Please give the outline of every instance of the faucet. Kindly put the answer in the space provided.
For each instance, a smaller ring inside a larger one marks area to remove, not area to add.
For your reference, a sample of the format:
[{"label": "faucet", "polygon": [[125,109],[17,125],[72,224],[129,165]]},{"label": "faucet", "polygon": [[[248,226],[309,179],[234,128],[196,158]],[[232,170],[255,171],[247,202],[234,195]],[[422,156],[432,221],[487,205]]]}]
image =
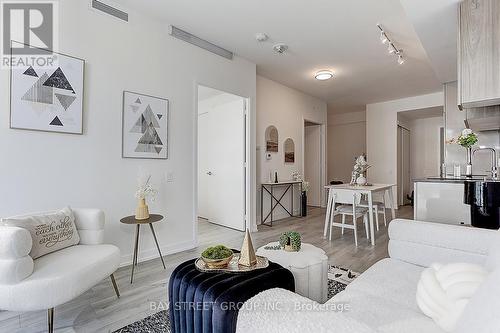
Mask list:
[{"label": "faucet", "polygon": [[491,168],[492,178],[495,180],[499,179],[498,178],[498,162],[496,154],[496,150],[493,148],[488,148],[490,147],[486,148],[478,148],[473,151],[473,155],[475,155],[476,152],[482,150],[487,150],[491,152]]}]

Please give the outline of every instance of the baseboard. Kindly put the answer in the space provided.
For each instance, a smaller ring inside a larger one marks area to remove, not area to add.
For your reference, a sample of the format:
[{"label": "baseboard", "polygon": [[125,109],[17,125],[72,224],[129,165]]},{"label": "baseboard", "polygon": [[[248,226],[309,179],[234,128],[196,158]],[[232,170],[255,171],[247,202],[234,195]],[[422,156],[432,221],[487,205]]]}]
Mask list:
[{"label": "baseboard", "polygon": [[[160,247],[163,256],[176,253],[183,251],[189,250],[194,248],[197,246],[195,240],[191,238],[191,240],[183,242],[176,243],[171,245],[163,246]],[[141,262],[159,258],[158,250],[155,247],[149,250],[140,252],[138,261]],[[132,254],[121,256],[120,267],[131,265],[133,260],[133,252]]]}]

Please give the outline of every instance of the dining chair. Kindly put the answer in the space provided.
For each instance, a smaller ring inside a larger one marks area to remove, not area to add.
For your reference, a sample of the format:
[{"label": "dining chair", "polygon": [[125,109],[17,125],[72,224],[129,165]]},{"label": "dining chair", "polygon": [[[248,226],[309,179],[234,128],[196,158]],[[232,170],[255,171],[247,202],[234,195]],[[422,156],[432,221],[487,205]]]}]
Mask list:
[{"label": "dining chair", "polygon": [[[361,194],[355,191],[346,189],[332,189],[332,194],[330,198],[335,204],[339,204],[331,215],[330,220],[329,240],[331,241],[332,237],[332,232],[333,226],[341,228],[343,235],[345,228],[354,230],[355,245],[358,246],[357,235],[357,219],[361,217],[363,218],[367,238],[369,238],[368,213],[368,208],[358,206],[360,205],[361,199]],[[342,223],[333,222],[336,215],[342,215]],[[346,216],[352,216],[353,225],[351,225],[346,223]]]},{"label": "dining chair", "polygon": [[[372,201],[372,206],[374,210],[375,214],[376,230],[379,231],[379,214],[383,215],[384,222],[384,226],[387,226],[386,212],[385,193],[383,193],[380,197],[380,195],[376,197],[376,200]],[[369,208],[369,205],[368,200],[363,199],[360,201],[359,206],[362,207]],[[378,193],[373,194],[377,196]]]}]

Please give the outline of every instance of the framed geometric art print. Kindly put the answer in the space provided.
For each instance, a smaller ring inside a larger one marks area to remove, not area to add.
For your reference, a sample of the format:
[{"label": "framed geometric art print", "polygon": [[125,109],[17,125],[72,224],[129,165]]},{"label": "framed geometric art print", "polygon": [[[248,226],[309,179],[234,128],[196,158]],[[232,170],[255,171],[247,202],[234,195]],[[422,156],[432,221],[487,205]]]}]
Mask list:
[{"label": "framed geometric art print", "polygon": [[168,159],[168,99],[161,98],[137,93],[128,91],[124,91],[123,96],[122,135],[122,157],[127,158]]},{"label": "framed geometric art print", "polygon": [[41,53],[54,61],[37,64],[11,66],[10,113],[10,128],[79,134],[83,134],[83,120],[84,74],[85,60],[47,50],[39,49]]}]

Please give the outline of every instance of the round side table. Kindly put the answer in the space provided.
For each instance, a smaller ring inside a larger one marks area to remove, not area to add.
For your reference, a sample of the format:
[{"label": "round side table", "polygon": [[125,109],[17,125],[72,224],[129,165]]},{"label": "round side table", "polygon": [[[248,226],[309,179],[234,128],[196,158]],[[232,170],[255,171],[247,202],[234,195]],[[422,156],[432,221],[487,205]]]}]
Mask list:
[{"label": "round side table", "polygon": [[139,242],[140,226],[142,225],[149,224],[150,228],[156,244],[164,269],[166,268],[164,261],[157,239],[156,235],[154,230],[153,223],[158,222],[164,219],[163,215],[155,214],[150,214],[150,217],[148,219],[140,220],[135,219],[135,215],[125,217],[120,220],[121,223],[126,224],[132,225],[136,225],[136,229],[134,250],[132,268],[131,278],[130,282],[132,285],[134,274],[134,269],[138,262],[138,252]]}]

